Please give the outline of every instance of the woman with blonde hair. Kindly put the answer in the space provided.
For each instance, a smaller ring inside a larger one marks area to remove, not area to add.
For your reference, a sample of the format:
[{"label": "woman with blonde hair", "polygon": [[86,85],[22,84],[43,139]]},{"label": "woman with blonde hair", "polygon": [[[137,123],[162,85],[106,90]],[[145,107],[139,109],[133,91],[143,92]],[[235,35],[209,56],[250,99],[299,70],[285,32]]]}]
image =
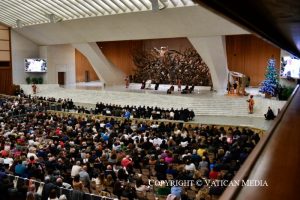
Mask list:
[{"label": "woman with blonde hair", "polygon": [[75,175],[75,176],[72,183],[74,191],[75,190],[83,191],[83,184],[80,180],[80,176],[79,175]]},{"label": "woman with blonde hair", "polygon": [[113,178],[111,174],[109,174],[108,176],[107,174],[107,178],[104,180],[104,184],[103,184],[105,188],[108,187],[112,187],[113,185],[113,181],[114,183]]}]

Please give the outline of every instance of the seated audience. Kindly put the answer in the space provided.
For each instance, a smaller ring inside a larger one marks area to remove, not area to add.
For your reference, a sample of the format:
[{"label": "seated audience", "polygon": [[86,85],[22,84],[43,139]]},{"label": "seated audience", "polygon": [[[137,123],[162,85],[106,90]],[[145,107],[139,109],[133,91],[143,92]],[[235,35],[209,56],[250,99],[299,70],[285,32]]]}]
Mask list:
[{"label": "seated audience", "polygon": [[[20,178],[25,177],[39,181],[46,180],[43,189],[43,200],[59,198],[60,187],[74,189],[73,195],[81,191],[90,192],[94,190],[92,182],[96,182],[97,194],[104,190],[110,195],[122,196],[131,199],[136,198],[136,191],[141,191],[165,195],[172,194],[178,198],[184,198],[182,188],[172,188],[165,186],[152,189],[147,181],[152,175],[159,180],[166,180],[166,174],[172,174],[175,180],[195,180],[201,178],[224,180],[237,171],[260,139],[258,134],[247,128],[240,129],[236,128],[226,130],[222,127],[218,128],[214,126],[193,126],[182,123],[138,121],[127,119],[96,119],[83,116],[74,116],[70,113],[61,114],[51,114],[40,109],[38,99],[16,98],[4,98],[0,96],[0,151],[1,155],[0,162],[0,189],[5,199],[12,199],[13,191],[17,191],[20,199],[26,198],[26,194],[30,185]],[[134,108],[127,107],[134,115],[159,117],[164,111],[157,108],[148,108],[144,107]],[[184,109],[178,110],[170,109],[174,114],[174,119],[183,119],[190,114],[190,110]],[[14,190],[13,181],[5,177],[9,174],[20,176],[18,186]],[[212,188],[209,193],[221,195],[223,188]],[[105,104],[98,104],[99,113],[105,108]],[[28,111],[29,107],[34,107],[37,112]],[[47,106],[49,102],[43,100],[42,105]],[[140,111],[139,115],[134,113],[133,108]],[[133,185],[127,182],[136,182]],[[146,173],[141,175],[141,170]]]}]

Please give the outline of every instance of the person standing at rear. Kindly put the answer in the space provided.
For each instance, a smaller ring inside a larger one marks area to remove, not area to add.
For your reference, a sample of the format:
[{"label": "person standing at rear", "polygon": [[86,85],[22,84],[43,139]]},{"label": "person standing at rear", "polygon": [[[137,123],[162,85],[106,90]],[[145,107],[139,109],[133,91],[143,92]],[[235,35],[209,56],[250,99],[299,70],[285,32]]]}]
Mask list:
[{"label": "person standing at rear", "polygon": [[34,83],[33,82],[32,87],[33,94],[36,94],[37,88],[36,84]]},{"label": "person standing at rear", "polygon": [[177,82],[178,87],[178,91],[181,91],[181,87],[182,83],[181,79],[178,79]]},{"label": "person standing at rear", "polygon": [[247,100],[249,109],[249,114],[253,114],[254,107],[255,101],[254,103],[253,95],[250,95],[250,98]]},{"label": "person standing at rear", "polygon": [[125,85],[127,89],[129,86],[129,81],[130,83],[129,79],[129,76],[126,76],[125,79]]}]

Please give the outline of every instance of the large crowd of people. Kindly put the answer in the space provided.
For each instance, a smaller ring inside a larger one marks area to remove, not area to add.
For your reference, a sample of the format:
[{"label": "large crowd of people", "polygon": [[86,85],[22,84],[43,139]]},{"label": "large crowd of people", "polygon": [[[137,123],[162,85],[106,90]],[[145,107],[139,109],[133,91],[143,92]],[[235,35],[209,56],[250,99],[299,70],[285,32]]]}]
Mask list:
[{"label": "large crowd of people", "polygon": [[50,103],[57,103],[57,109],[63,111],[69,111],[71,110],[80,113],[99,115],[121,117],[123,117],[128,119],[133,118],[151,119],[156,120],[161,119],[170,120],[187,121],[191,121],[194,119],[195,115],[194,111],[186,108],[176,109],[173,108],[169,109],[165,109],[157,107],[149,106],[130,106],[128,105],[124,106],[113,104],[106,104],[101,102],[97,102],[94,109],[89,109],[83,106],[76,106],[73,101],[73,100],[68,98],[64,99],[60,98],[57,99],[53,97],[47,97],[26,95],[22,93],[19,97],[21,97],[27,101],[36,102],[37,106],[41,106],[46,107],[50,109]]},{"label": "large crowd of people", "polygon": [[[172,109],[165,109],[157,107],[143,106],[128,106],[130,105],[124,106],[111,104],[97,103],[95,108],[96,109],[92,110],[92,114],[100,114],[108,116],[111,116],[124,117],[128,119],[132,118],[153,119],[155,120],[160,119],[177,120],[188,121],[192,120],[195,116],[193,110],[190,110],[186,108],[176,109],[170,108]],[[79,112],[82,112],[79,107]]]},{"label": "large crowd of people", "polygon": [[[172,199],[188,199],[207,200],[219,195],[224,191],[224,186],[210,186],[204,181],[202,185],[182,186],[178,185],[152,184],[155,180],[231,180],[232,178],[259,140],[259,135],[248,128],[230,128],[226,131],[223,127],[207,126],[196,126],[167,122],[146,122],[127,119],[117,120],[113,118],[103,120],[81,117],[75,117],[70,114],[64,117],[37,110],[33,112],[27,112],[25,108],[46,104],[30,99],[20,98],[0,98],[0,188],[1,196],[5,199],[78,199],[86,199],[83,192],[106,196],[124,197],[130,199],[154,199],[155,196]],[[44,181],[44,185],[37,186],[30,181],[22,178]],[[9,113],[16,111],[26,114],[13,118]],[[10,178],[9,174],[20,177],[18,182]],[[62,192],[61,188],[73,190],[72,194]]]},{"label": "large crowd of people", "polygon": [[194,111],[186,108],[176,109],[173,108],[169,109],[165,109],[157,107],[149,106],[130,106],[128,105],[124,106],[113,104],[106,104],[101,102],[97,102],[94,109],[89,109],[83,106],[76,106],[72,99],[63,99],[59,98],[57,101],[55,98],[47,97],[49,98],[43,97],[35,97],[33,98],[41,101],[45,101],[56,102],[62,105],[60,110],[67,111],[73,110],[80,113],[109,116],[122,117],[129,119],[132,118],[153,119],[154,120],[162,119],[169,120],[190,121],[194,119],[195,115]]}]

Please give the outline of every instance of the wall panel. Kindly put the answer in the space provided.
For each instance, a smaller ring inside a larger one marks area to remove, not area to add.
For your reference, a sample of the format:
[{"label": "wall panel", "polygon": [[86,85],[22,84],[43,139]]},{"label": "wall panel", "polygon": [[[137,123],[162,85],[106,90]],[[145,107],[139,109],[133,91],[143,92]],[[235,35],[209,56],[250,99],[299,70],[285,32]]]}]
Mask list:
[{"label": "wall panel", "polygon": [[280,63],[280,49],[269,43],[253,35],[235,35],[233,36],[226,36],[226,44],[227,58],[228,66],[229,70],[234,71],[240,72],[249,76],[251,80],[250,83],[251,86],[259,86],[260,82],[265,79],[265,75],[268,60],[273,56],[276,60],[276,66],[279,71]]},{"label": "wall panel", "polygon": [[188,48],[194,48],[187,38],[168,38],[164,39],[155,39],[143,40],[144,44],[144,48],[147,50],[153,49],[154,47],[160,49],[160,47],[164,46],[168,47],[169,50],[172,50],[183,51]]},{"label": "wall panel", "polygon": [[9,28],[9,27],[5,25],[0,23],[0,29],[8,30]]},{"label": "wall panel", "polygon": [[11,53],[10,32],[10,28],[4,25],[0,24],[0,32],[1,30],[0,39],[0,93],[11,94],[12,90],[12,77],[11,58]]},{"label": "wall panel", "polygon": [[10,41],[8,40],[0,40],[0,50],[10,50]]},{"label": "wall panel", "polygon": [[75,57],[76,75],[76,82],[84,82],[85,80],[85,74],[87,70],[89,73],[89,81],[94,81],[99,80],[99,78],[88,60],[81,52],[76,49],[75,50]]},{"label": "wall panel", "polygon": [[1,40],[9,40],[9,31],[8,33],[7,29],[2,30],[4,29],[0,29],[0,36]]},{"label": "wall panel", "polygon": [[11,58],[9,57],[11,57],[10,52],[9,50],[0,50],[0,61],[10,61]]},{"label": "wall panel", "polygon": [[11,68],[0,68],[0,94],[11,94],[12,90],[12,72]]},{"label": "wall panel", "polygon": [[111,62],[126,74],[128,75],[132,74],[135,68],[135,66],[132,58],[133,58],[134,51],[143,49],[143,41],[141,40],[129,40],[127,41],[123,41],[103,42],[99,42],[97,43],[99,47],[108,60]]}]

